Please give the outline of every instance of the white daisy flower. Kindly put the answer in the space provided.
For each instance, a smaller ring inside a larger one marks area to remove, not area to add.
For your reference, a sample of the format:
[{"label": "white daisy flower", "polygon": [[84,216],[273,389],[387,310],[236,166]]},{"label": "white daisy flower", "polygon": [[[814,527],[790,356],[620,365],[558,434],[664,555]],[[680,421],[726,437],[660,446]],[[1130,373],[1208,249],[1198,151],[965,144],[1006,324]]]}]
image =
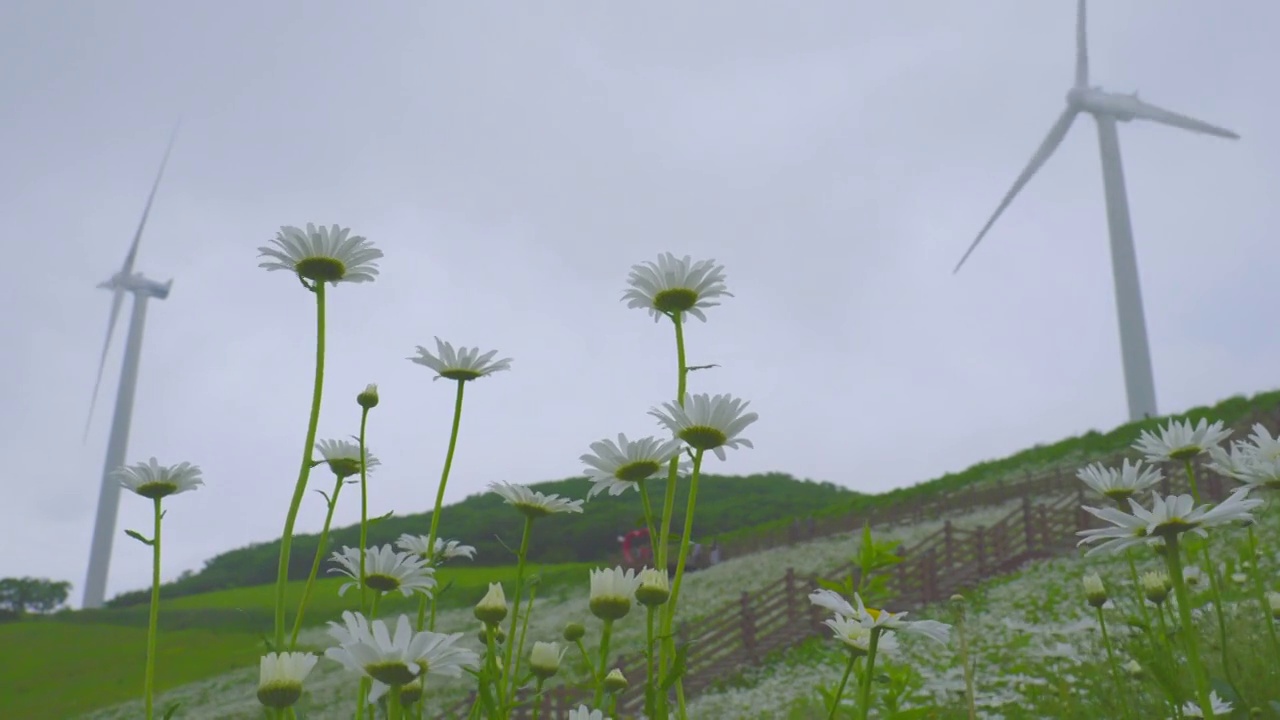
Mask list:
[{"label": "white daisy flower", "polygon": [[1194,506],[1194,499],[1189,495],[1169,496],[1162,499],[1153,492],[1153,508],[1149,511],[1131,501],[1135,517],[1147,521],[1147,534],[1168,537],[1191,531],[1205,537],[1205,530],[1235,522],[1252,522],[1254,518],[1250,511],[1263,503],[1260,499],[1248,499],[1249,487],[1237,489],[1225,500],[1215,506],[1208,505]]},{"label": "white daisy flower", "polygon": [[[853,617],[847,617],[838,614],[822,622],[831,629],[835,638],[841,642],[857,656],[864,656],[869,654],[871,637],[873,626]],[[877,643],[877,654],[892,652],[897,649],[897,640],[890,634],[882,631]]]},{"label": "white daisy flower", "polygon": [[1153,487],[1163,479],[1160,468],[1152,466],[1143,467],[1142,462],[1132,463],[1126,458],[1120,469],[1108,468],[1099,463],[1092,464],[1078,471],[1077,477],[1095,491],[1117,502],[1126,500],[1139,492]]},{"label": "white daisy flower", "polygon": [[607,490],[611,496],[617,496],[629,489],[638,487],[638,483],[658,474],[682,448],[681,441],[674,439],[663,441],[653,437],[647,437],[634,441],[629,441],[624,434],[619,434],[617,443],[607,438],[589,445],[594,454],[584,454],[579,459],[589,467],[586,476],[594,483],[588,494],[588,499],[599,493]]},{"label": "white daisy flower", "polygon": [[594,615],[603,620],[619,620],[629,613],[634,596],[642,578],[637,577],[634,569],[624,569],[620,566],[615,568],[596,569],[590,570],[590,591],[589,608]]},{"label": "white daisy flower", "polygon": [[[406,598],[416,591],[429,595],[436,585],[433,569],[415,553],[396,553],[389,543],[380,547],[369,548],[365,552],[365,582],[369,588],[381,593],[389,593],[398,589]],[[330,559],[342,566],[328,571],[339,572],[354,580],[339,587],[340,596],[353,587],[359,587],[361,551],[357,548],[345,547],[339,552],[334,552]]]},{"label": "white daisy flower", "polygon": [[427,367],[437,372],[436,379],[443,378],[461,381],[470,381],[501,371],[510,369],[511,358],[493,360],[496,350],[481,354],[479,348],[460,348],[456,351],[450,343],[442,341],[436,336],[437,353],[434,355],[424,347],[417,346],[418,357],[407,358],[413,362]]},{"label": "white daisy flower", "polygon": [[759,418],[755,412],[743,413],[749,403],[728,395],[686,394],[684,407],[670,402],[662,404],[666,411],[654,409],[648,412],[695,450],[712,450],[721,461],[726,459],[724,448],[753,447],[752,442],[737,435]]},{"label": "white daisy flower", "polygon": [[911,621],[902,620],[908,612],[895,613],[866,607],[859,594],[854,593],[854,604],[852,605],[837,593],[827,589],[820,589],[809,595],[810,602],[833,612],[839,617],[850,618],[872,627],[879,627],[890,630],[923,636],[944,644],[949,642],[951,626],[940,622],[931,620]]},{"label": "white daisy flower", "polygon": [[462,638],[461,632],[449,635],[427,631],[414,632],[406,615],[400,615],[393,637],[383,619],[369,622],[360,613],[343,612],[345,629],[332,622],[331,634],[339,639],[340,645],[326,650],[324,655],[355,672],[368,675],[375,680],[375,692],[371,692],[370,702],[376,702],[377,697],[386,692],[386,686],[402,686],[410,684],[422,673],[459,678],[464,667],[478,668],[479,658],[474,651],[453,646]]},{"label": "white daisy flower", "polygon": [[[1082,538],[1077,545],[1084,545],[1101,540],[1106,541],[1087,551],[1085,557],[1104,552],[1119,552],[1131,547],[1152,543],[1154,539],[1148,536],[1147,521],[1115,508],[1095,508],[1082,505],[1082,509],[1112,525],[1099,528],[1092,528],[1076,532]],[[1131,507],[1135,509],[1139,507],[1131,497],[1128,501]]]},{"label": "white daisy flower", "polygon": [[1280,439],[1273,438],[1262,424],[1256,424],[1247,442],[1234,442],[1229,453],[1218,446],[1210,448],[1209,452],[1212,459],[1209,467],[1222,474],[1253,486],[1272,489],[1280,489]]},{"label": "white daisy flower", "polygon": [[122,486],[143,497],[150,499],[156,499],[193,490],[204,484],[201,478],[201,471],[198,467],[186,462],[173,466],[161,466],[153,456],[148,462],[119,468],[112,473],[112,478],[119,481]]},{"label": "white daisy flower", "polygon": [[273,708],[284,708],[292,706],[301,698],[303,683],[318,661],[318,656],[310,653],[299,652],[273,653],[263,656],[260,660],[260,680],[257,692],[258,699],[265,706]]},{"label": "white daisy flower", "polygon": [[[353,438],[355,442],[344,440],[322,440],[317,442],[315,446],[316,450],[324,459],[334,474],[341,478],[349,477],[360,473],[360,449],[358,438]],[[380,461],[366,447],[364,451],[366,471],[370,471],[375,467],[380,465]]]},{"label": "white daisy flower", "polygon": [[679,259],[669,252],[660,256],[656,262],[649,261],[632,266],[628,279],[629,289],[625,291],[622,299],[628,301],[628,308],[646,308],[656,321],[665,316],[687,313],[705,322],[706,318],[702,310],[720,304],[711,300],[721,296],[733,296],[727,290],[723,266],[716,265],[713,259],[694,262],[689,256]]},{"label": "white daisy flower", "polygon": [[259,247],[260,255],[271,259],[258,265],[270,271],[287,270],[297,273],[299,277],[319,282],[329,282],[336,286],[339,281],[354,283],[372,281],[378,273],[375,261],[384,255],[362,236],[349,236],[350,229],[334,225],[329,228],[308,223],[306,231],[290,226],[283,226],[271,242],[277,247]]},{"label": "white daisy flower", "polygon": [[611,720],[603,714],[601,710],[593,710],[584,705],[580,705],[578,708],[569,710],[568,716],[567,720]]},{"label": "white daisy flower", "polygon": [[526,516],[534,519],[555,513],[573,512],[581,513],[584,500],[572,500],[553,494],[549,495],[533,490],[526,486],[504,482],[500,483],[490,483],[489,488]]},{"label": "white daisy flower", "polygon": [[1166,427],[1160,429],[1158,435],[1149,431],[1142,431],[1139,440],[1133,444],[1134,449],[1142,451],[1149,462],[1178,461],[1185,461],[1219,444],[1231,434],[1231,430],[1225,429],[1221,420],[1211,424],[1205,419],[1201,419],[1197,425],[1193,426],[1190,421],[1170,420]]},{"label": "white daisy flower", "polygon": [[[1212,690],[1210,696],[1211,712],[1214,717],[1227,717],[1231,712],[1233,707],[1232,703],[1225,701],[1221,698]],[[1184,717],[1197,718],[1205,718],[1203,711],[1197,702],[1189,701],[1183,705],[1182,712]]]},{"label": "white daisy flower", "polygon": [[475,547],[460,544],[460,541],[454,540],[447,541],[441,538],[436,538],[434,542],[434,552],[428,552],[429,536],[406,534],[401,535],[396,544],[402,551],[415,553],[433,565],[438,565],[448,560],[461,557],[473,560],[476,551]]}]

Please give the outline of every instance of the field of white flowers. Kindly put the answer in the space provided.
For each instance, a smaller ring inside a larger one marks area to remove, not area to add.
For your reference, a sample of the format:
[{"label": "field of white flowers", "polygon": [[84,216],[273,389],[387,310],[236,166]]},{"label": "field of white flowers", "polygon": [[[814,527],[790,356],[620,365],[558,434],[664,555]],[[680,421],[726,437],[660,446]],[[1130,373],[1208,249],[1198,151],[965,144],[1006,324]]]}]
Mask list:
[{"label": "field of white flowers", "polygon": [[[966,616],[962,626],[975,668],[976,717],[992,720],[1012,720],[1063,717],[1123,718],[1122,708],[1116,703],[1094,608],[1087,604],[1081,578],[1088,572],[1097,572],[1116,596],[1132,587],[1124,555],[1104,554],[1084,558],[1078,555],[1032,562],[1017,572],[989,581],[964,594],[964,602],[932,606],[918,616],[955,624],[962,606]],[[716,692],[705,693],[690,704],[691,717],[751,720],[801,719],[826,716],[815,688],[840,676],[848,653],[826,636],[812,640],[743,675]],[[929,639],[903,634],[898,636],[899,650],[889,661],[915,675],[904,697],[903,707],[949,708],[937,717],[967,718],[964,702],[965,680],[956,637],[944,653]],[[1228,605],[1227,622],[1262,643],[1265,637],[1249,587],[1254,572],[1271,579],[1280,574],[1280,550],[1272,546],[1247,567],[1225,546],[1217,555]],[[1155,706],[1160,696],[1149,673],[1131,666],[1123,679],[1130,692]],[[1213,633],[1208,584],[1202,580],[1195,594],[1194,616],[1203,624],[1206,637]],[[1124,614],[1110,602],[1103,608],[1113,640],[1121,646],[1128,637]],[[1259,510],[1257,532],[1264,537],[1277,537],[1280,522],[1273,506]],[[1139,572],[1161,569],[1164,564],[1152,555],[1137,567]],[[1261,714],[1238,717],[1278,717],[1275,706],[1260,708]],[[1125,655],[1118,662],[1146,665],[1146,659]],[[1239,541],[1244,531],[1234,529],[1227,536]]]},{"label": "field of white flowers", "polygon": [[[688,576],[682,592],[686,602],[681,617],[692,624],[734,602],[742,592],[755,591],[777,582],[790,567],[802,576],[826,572],[849,561],[857,543],[856,533],[846,533],[733,559]],[[254,666],[177,688],[157,696],[161,708],[180,701],[184,720],[235,720],[261,717],[261,706],[255,695],[258,668]],[[565,624],[578,621],[587,627],[586,646],[594,655],[599,637],[599,624],[588,611],[588,580],[584,575],[580,594],[563,597],[538,598],[529,630],[529,640],[559,640]],[[354,696],[349,675],[337,664],[323,659],[308,679],[306,704],[308,720],[349,719]],[[1004,504],[877,533],[878,538],[898,541],[909,547],[941,528],[946,519],[961,529],[993,524],[1020,504],[1016,499]],[[477,651],[482,647],[478,635],[480,626],[469,609],[442,612],[437,626],[444,632],[467,632],[470,637],[466,644]],[[615,626],[613,647],[633,648],[643,645],[644,636],[643,613],[636,611]],[[475,687],[470,679],[433,678],[433,706],[449,706]],[[86,715],[81,720],[131,720],[139,716],[142,704],[136,700]],[[334,644],[323,625],[305,630],[299,641],[309,649],[321,650]],[[698,714],[694,717],[739,717],[733,714]],[[566,654],[566,662],[575,663],[581,658]]]}]

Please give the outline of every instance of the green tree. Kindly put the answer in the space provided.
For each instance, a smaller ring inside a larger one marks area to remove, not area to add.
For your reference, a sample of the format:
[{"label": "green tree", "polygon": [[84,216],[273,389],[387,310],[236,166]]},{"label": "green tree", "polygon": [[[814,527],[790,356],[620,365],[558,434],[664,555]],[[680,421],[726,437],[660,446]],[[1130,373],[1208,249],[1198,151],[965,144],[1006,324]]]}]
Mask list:
[{"label": "green tree", "polygon": [[13,615],[20,616],[30,612],[42,614],[55,610],[67,600],[71,583],[66,581],[58,581],[29,577],[0,579],[0,609],[6,610]]}]

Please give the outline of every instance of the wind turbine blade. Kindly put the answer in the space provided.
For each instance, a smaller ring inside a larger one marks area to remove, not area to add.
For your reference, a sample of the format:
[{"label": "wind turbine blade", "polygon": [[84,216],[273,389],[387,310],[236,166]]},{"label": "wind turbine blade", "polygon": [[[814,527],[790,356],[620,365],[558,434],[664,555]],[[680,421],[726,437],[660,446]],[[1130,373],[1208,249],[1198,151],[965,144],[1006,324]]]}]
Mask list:
[{"label": "wind turbine blade", "polygon": [[114,328],[123,301],[124,289],[116,288],[113,293],[112,307],[110,312],[107,331],[101,355],[90,406],[82,437],[82,443],[86,442],[96,404],[104,371],[106,358],[108,353]]},{"label": "wind turbine blade", "polygon": [[126,277],[131,274],[144,228],[151,208],[180,125],[180,120],[175,126],[173,130],[159,169],[146,203],[141,219],[121,271],[122,275]]},{"label": "wind turbine blade", "polygon": [[1078,0],[1077,11],[1076,48],[1075,86],[1079,88],[1087,87],[1088,79],[1088,64],[1085,0]]},{"label": "wind turbine blade", "polygon": [[1147,120],[1170,126],[1210,135],[1231,139],[1239,139],[1239,135],[1234,132],[1188,116],[1183,115],[1158,107],[1133,97],[1122,96],[1114,99],[1122,101],[1124,111],[1136,118]]},{"label": "wind turbine blade", "polygon": [[1026,167],[1018,177],[993,214],[954,269],[953,274],[958,272],[968,258],[1000,216],[1031,178],[1047,160],[1060,144],[1071,126],[1077,111],[1074,107],[1068,106],[1054,124]]},{"label": "wind turbine blade", "polygon": [[[150,192],[138,227],[119,274],[115,279],[116,283],[122,282],[131,275],[136,258],[140,240],[181,122],[179,119],[172,132],[156,177]],[[114,329],[123,300],[124,290],[117,284],[113,291],[113,296],[107,331],[101,355],[90,406],[81,442],[86,442],[94,412],[107,357]]]}]

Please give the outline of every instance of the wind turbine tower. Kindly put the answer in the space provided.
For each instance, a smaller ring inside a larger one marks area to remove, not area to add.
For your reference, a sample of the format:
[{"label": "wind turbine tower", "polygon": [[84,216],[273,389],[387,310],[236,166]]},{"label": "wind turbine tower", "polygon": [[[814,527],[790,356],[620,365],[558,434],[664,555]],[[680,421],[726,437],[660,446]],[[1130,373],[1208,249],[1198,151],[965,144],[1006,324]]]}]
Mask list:
[{"label": "wind turbine tower", "polygon": [[1066,95],[1066,107],[1027,165],[955,268],[956,273],[1014,198],[1062,142],[1076,116],[1083,112],[1094,116],[1098,129],[1124,374],[1130,420],[1140,420],[1157,414],[1154,384],[1117,129],[1117,123],[1140,119],[1223,138],[1238,139],[1237,133],[1193,118],[1163,109],[1138,99],[1136,92],[1131,95],[1110,93],[1089,84],[1089,67],[1087,50],[1085,0],[1078,0],[1077,11],[1075,82]]},{"label": "wind turbine tower", "polygon": [[105,598],[107,577],[117,518],[121,484],[110,477],[112,473],[124,465],[138,373],[147,302],[151,298],[164,300],[168,295],[173,281],[159,283],[133,271],[140,240],[177,132],[175,127],[148,198],[136,233],[121,270],[98,287],[113,291],[109,321],[85,431],[87,437],[115,325],[126,293],[133,295],[132,311],[102,477],[83,599],[82,608],[101,608]]}]

